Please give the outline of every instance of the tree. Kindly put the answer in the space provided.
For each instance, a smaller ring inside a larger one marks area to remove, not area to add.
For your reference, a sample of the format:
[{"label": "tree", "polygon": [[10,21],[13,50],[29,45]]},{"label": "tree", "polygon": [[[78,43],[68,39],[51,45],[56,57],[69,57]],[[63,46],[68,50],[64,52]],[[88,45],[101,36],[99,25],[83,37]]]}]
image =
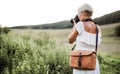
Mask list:
[{"label": "tree", "polygon": [[117,27],[116,25],[115,32],[115,34],[118,36],[120,36],[120,23]]},{"label": "tree", "polygon": [[3,27],[5,28],[0,27],[0,34],[5,33],[3,34],[8,34],[10,32],[10,28],[8,27]]},{"label": "tree", "polygon": [[4,27],[4,33],[7,34],[8,34],[9,31],[10,33],[10,28],[8,27]]}]

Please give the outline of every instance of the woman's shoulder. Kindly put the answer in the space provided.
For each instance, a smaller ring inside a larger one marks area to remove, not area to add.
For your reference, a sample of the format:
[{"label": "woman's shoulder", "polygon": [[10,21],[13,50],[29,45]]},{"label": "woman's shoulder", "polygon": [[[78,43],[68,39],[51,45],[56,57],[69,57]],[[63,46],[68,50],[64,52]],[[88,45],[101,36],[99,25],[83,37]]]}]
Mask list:
[{"label": "woman's shoulder", "polygon": [[80,21],[76,24],[82,25],[84,23]]},{"label": "woman's shoulder", "polygon": [[80,29],[83,28],[83,22],[81,22],[79,21],[76,25],[75,23],[75,27]]},{"label": "woman's shoulder", "polygon": [[75,27],[79,34],[83,31],[83,22],[77,22],[79,23],[75,24]]}]

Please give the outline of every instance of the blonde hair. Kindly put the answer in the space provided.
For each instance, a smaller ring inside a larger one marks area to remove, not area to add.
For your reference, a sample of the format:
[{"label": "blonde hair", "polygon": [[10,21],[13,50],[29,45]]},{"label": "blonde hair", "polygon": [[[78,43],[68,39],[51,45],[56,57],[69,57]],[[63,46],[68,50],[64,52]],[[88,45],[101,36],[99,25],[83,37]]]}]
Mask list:
[{"label": "blonde hair", "polygon": [[78,13],[80,13],[85,12],[87,16],[92,16],[93,10],[92,6],[88,4],[85,4],[81,5],[78,9]]}]

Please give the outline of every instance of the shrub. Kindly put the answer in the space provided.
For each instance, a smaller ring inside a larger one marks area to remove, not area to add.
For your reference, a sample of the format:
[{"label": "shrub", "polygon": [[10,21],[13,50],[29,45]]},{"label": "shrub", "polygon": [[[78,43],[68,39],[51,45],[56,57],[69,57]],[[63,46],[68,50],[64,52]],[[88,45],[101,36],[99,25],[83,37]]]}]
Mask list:
[{"label": "shrub", "polygon": [[6,50],[3,48],[4,36],[0,35],[0,74],[4,74],[4,71],[6,67],[7,69],[8,62],[7,53],[6,55]]},{"label": "shrub", "polygon": [[0,27],[0,34],[5,33],[3,34],[8,34],[10,32],[10,28],[8,27],[3,27],[5,28]]},{"label": "shrub", "polygon": [[115,34],[118,36],[120,36],[120,23],[117,27],[116,25],[115,32]]},{"label": "shrub", "polygon": [[100,68],[101,74],[120,74],[120,59],[119,61],[120,57],[116,56],[113,56],[105,54],[106,55],[98,55],[99,62],[100,64]]},{"label": "shrub", "polygon": [[8,27],[4,27],[4,33],[7,34],[10,32],[10,28]]},{"label": "shrub", "polygon": [[7,57],[3,55],[0,55],[0,74],[1,74],[6,67],[7,67],[8,63]]},{"label": "shrub", "polygon": [[58,46],[54,41],[48,40],[49,36],[47,38],[45,34],[45,38],[44,35],[39,37],[38,39],[35,39],[28,36],[24,37],[26,36],[18,36],[20,35],[16,36],[6,35],[3,40],[2,47],[5,49],[1,51],[6,51],[3,53],[7,55],[5,56],[8,56],[9,60],[9,64],[7,66],[9,70],[10,71],[6,71],[9,72],[11,74],[11,73],[18,74],[69,74],[73,73],[70,71],[72,71],[69,67],[68,61],[69,61],[68,57],[70,56],[64,51],[67,50],[63,47],[58,47]]},{"label": "shrub", "polygon": [[[0,54],[4,55],[4,57],[2,57],[2,60],[4,60],[6,61],[7,58],[8,65],[7,63],[6,65],[4,61],[4,69],[1,69],[2,72],[3,70],[2,74],[37,74],[72,74],[72,69],[69,68],[69,51],[70,51],[68,46],[64,45],[64,42],[63,44],[58,42],[53,39],[50,39],[49,34],[44,34],[42,31],[41,34],[37,37],[34,35],[36,37],[36,38],[32,37],[34,38],[30,37],[33,36],[32,34],[27,34],[26,36],[16,35],[12,34],[2,35],[2,38],[0,38],[0,44],[3,46],[0,46]],[[120,74],[120,64],[119,66],[120,62],[119,57],[109,56],[111,55],[105,55],[99,54],[98,57],[100,65],[101,73],[102,74]],[[0,60],[1,62],[1,59]]]}]

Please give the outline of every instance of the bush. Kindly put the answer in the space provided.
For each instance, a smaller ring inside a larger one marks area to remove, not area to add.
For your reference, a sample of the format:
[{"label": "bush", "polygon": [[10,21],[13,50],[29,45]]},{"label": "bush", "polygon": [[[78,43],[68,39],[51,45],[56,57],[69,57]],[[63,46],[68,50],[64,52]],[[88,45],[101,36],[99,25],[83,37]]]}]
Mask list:
[{"label": "bush", "polygon": [[69,61],[68,57],[69,57],[68,53],[64,51],[67,50],[63,47],[56,47],[58,46],[55,42],[48,39],[50,37],[46,35],[44,35],[46,36],[42,35],[37,39],[36,37],[36,39],[32,38],[29,36],[19,36],[19,35],[17,36],[5,35],[3,40],[2,47],[5,50],[1,50],[4,51],[4,55],[8,56],[9,60],[9,64],[7,66],[9,70],[6,69],[4,72],[6,72],[6,71],[10,73],[11,74],[11,73],[16,74],[69,74],[73,73],[70,71],[72,71],[69,67],[68,61]]},{"label": "bush", "polygon": [[4,74],[5,67],[6,69],[8,64],[8,59],[6,54],[6,50],[3,48],[4,36],[1,36],[0,34],[0,74]]},{"label": "bush", "polygon": [[8,34],[10,32],[10,28],[8,27],[1,28],[0,26],[0,34],[5,33],[3,34]]},{"label": "bush", "polygon": [[120,36],[120,23],[117,27],[116,25],[115,32],[115,34],[118,36]]},{"label": "bush", "polygon": [[98,57],[100,65],[100,68],[101,74],[120,74],[120,59],[119,61],[120,57],[116,56],[106,55],[108,54],[102,55],[99,54]]},{"label": "bush", "polygon": [[[50,38],[49,34],[46,34],[42,32],[41,33],[38,37],[38,38],[34,35],[33,39],[31,36],[33,36],[31,33],[23,36],[21,35],[13,35],[8,34],[6,35],[2,35],[2,38],[0,38],[0,44],[1,42],[0,50],[0,54],[4,55],[4,57],[0,58],[0,64],[1,62],[1,58],[3,62],[3,60],[5,60],[4,64],[4,68],[1,69],[2,73],[3,74],[72,74],[72,69],[69,68],[69,47],[61,43],[61,44],[53,39],[50,39]],[[98,57],[100,64],[101,74],[120,74],[120,64],[119,66],[120,62],[119,57],[109,56],[111,55],[105,55],[99,54]],[[6,63],[6,59],[7,61]],[[34,38],[35,37],[37,38]]]},{"label": "bush", "polygon": [[3,55],[0,55],[0,74],[1,74],[6,67],[7,67],[8,63],[7,57]]}]

